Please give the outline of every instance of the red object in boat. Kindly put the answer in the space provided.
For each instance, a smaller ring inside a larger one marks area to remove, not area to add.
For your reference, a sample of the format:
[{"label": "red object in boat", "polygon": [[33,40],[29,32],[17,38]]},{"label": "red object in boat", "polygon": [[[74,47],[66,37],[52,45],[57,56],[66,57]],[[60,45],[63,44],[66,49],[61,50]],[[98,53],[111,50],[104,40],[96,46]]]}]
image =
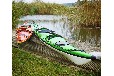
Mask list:
[{"label": "red object in boat", "polygon": [[24,42],[31,37],[32,33],[32,30],[31,26],[22,26],[16,29],[16,33],[17,43],[21,43]]}]

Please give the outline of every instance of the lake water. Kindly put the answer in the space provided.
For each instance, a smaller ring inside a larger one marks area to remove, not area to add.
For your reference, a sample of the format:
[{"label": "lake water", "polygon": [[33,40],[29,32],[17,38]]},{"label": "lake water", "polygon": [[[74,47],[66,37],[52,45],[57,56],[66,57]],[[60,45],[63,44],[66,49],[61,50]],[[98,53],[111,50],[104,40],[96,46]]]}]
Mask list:
[{"label": "lake water", "polygon": [[66,16],[50,15],[27,15],[29,16],[24,16],[20,18],[20,22],[21,20],[20,25],[21,23],[22,22],[26,20],[32,21],[32,20],[36,22],[36,24],[37,22],[39,26],[42,26],[47,28],[56,32],[56,33],[61,35],[69,41],[69,43],[70,43],[75,47],[77,47],[84,50],[89,51],[95,50],[96,51],[100,51],[101,45],[101,31],[98,27],[97,29],[95,28],[96,29],[92,28],[78,28],[74,29],[73,27],[71,30],[70,26],[73,26],[69,24],[71,23],[68,21]]}]

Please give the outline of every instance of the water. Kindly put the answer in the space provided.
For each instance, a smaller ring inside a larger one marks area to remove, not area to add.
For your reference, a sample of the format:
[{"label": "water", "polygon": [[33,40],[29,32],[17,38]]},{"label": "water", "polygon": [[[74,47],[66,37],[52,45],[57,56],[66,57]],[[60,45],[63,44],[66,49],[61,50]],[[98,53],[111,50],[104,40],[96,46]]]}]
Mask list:
[{"label": "water", "polygon": [[95,51],[100,51],[101,37],[101,31],[100,29],[86,28],[81,28],[71,29],[70,26],[73,26],[69,24],[69,21],[68,21],[66,16],[50,15],[27,15],[29,16],[24,16],[21,18],[20,19],[22,22],[26,20],[28,20],[32,21],[32,20],[39,24],[39,26],[42,26],[54,31],[58,34],[62,35],[63,37],[69,41],[69,43],[70,43],[75,47],[77,47],[84,50],[88,51],[97,50]]}]

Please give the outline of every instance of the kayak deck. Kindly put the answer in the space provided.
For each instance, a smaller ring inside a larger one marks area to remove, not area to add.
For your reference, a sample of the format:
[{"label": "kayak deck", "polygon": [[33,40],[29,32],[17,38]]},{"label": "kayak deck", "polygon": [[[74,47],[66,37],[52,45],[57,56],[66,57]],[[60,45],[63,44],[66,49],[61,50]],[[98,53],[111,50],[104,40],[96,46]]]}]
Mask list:
[{"label": "kayak deck", "polygon": [[50,46],[48,47],[53,47],[53,48],[58,50],[64,53],[79,57],[88,59],[92,59],[92,60],[96,59],[96,57],[90,54],[89,54],[82,50],[80,50],[72,46],[61,36],[55,33],[53,32],[55,31],[51,32],[53,31],[46,28],[39,28],[41,29],[36,29],[35,32],[36,36],[40,38],[42,41],[48,45]]}]

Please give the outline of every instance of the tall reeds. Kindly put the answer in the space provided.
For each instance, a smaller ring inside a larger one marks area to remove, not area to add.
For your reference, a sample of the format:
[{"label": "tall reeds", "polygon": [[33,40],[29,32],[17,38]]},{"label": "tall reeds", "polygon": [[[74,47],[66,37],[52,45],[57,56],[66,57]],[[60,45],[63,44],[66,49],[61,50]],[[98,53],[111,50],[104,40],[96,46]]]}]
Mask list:
[{"label": "tall reeds", "polygon": [[12,28],[15,28],[18,23],[18,19],[22,16],[31,15],[66,15],[71,22],[71,25],[69,25],[75,27],[79,26],[90,27],[95,27],[99,26],[100,28],[101,24],[101,6],[100,1],[90,2],[86,1],[88,2],[83,2],[83,4],[77,6],[76,4],[76,6],[68,7],[63,5],[52,3],[46,3],[38,1],[36,2],[30,3],[18,2],[14,2],[13,0],[12,5],[12,16],[13,14],[12,21]]}]

